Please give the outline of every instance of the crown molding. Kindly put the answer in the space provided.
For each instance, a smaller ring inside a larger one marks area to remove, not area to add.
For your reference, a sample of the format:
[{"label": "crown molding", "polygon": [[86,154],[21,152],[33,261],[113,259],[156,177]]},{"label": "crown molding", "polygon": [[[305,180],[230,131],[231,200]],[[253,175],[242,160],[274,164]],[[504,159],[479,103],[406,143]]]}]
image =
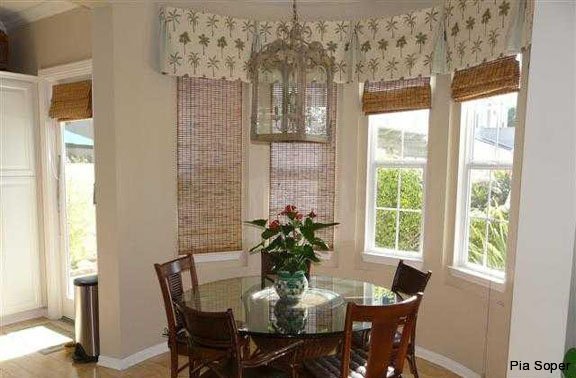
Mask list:
[{"label": "crown molding", "polygon": [[78,5],[70,1],[60,0],[55,1],[46,1],[37,5],[27,8],[17,13],[10,17],[7,17],[2,20],[8,31],[13,30],[21,26],[46,18],[71,10],[78,7]]}]

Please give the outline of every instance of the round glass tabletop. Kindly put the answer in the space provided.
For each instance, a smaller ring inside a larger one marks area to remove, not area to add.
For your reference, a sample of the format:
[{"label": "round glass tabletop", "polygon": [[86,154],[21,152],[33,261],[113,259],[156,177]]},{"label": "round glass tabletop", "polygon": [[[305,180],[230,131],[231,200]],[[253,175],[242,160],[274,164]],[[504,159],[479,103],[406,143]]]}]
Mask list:
[{"label": "round glass tabletop", "polygon": [[[309,281],[309,288],[298,303],[288,303],[279,299],[273,287],[273,282],[269,279],[263,279],[259,276],[242,277],[212,282],[201,285],[195,290],[185,291],[183,299],[184,305],[201,311],[220,312],[232,309],[240,332],[248,334],[275,337],[312,337],[331,336],[344,332],[344,326],[347,301],[363,305],[383,305],[396,303],[402,299],[388,289],[370,283],[328,276],[312,276]],[[364,323],[354,323],[354,330],[369,329],[371,325]]]}]

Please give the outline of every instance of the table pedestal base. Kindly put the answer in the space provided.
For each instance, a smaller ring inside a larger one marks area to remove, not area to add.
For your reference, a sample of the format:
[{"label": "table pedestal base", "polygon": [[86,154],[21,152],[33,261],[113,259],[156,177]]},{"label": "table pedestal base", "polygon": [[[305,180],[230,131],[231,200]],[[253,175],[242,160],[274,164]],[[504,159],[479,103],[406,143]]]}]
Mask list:
[{"label": "table pedestal base", "polygon": [[332,336],[297,338],[299,337],[287,338],[278,338],[262,336],[251,336],[257,348],[265,352],[279,349],[296,341],[302,340],[305,342],[291,354],[280,358],[273,363],[274,366],[287,372],[294,378],[301,376],[304,361],[328,355],[335,353],[342,339],[342,335],[337,336]]}]

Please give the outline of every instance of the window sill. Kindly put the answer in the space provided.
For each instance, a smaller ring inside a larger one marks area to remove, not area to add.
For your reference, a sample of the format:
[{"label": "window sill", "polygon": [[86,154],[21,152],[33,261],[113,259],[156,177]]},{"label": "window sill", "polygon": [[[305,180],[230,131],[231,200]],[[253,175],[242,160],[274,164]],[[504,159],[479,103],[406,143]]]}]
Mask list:
[{"label": "window sill", "polygon": [[194,260],[196,264],[201,263],[220,262],[229,261],[236,261],[240,260],[243,254],[243,251],[234,251],[230,252],[219,252],[198,254],[192,255],[194,256]]},{"label": "window sill", "polygon": [[380,264],[388,265],[393,266],[397,266],[400,260],[404,260],[408,264],[416,268],[421,270],[423,266],[423,262],[421,258],[410,257],[395,255],[388,254],[384,254],[380,252],[368,251],[363,251],[362,258],[364,262]]},{"label": "window sill", "polygon": [[455,277],[477,284],[484,287],[494,289],[500,292],[504,292],[505,288],[505,279],[493,276],[479,272],[463,267],[453,266],[449,266],[450,273]]}]

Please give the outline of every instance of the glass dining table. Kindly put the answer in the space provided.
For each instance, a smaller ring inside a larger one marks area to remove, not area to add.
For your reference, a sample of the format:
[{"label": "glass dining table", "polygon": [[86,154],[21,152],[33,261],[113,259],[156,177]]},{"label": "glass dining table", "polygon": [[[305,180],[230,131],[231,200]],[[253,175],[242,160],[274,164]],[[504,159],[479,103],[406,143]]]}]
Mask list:
[{"label": "glass dining table", "polygon": [[[222,312],[232,308],[240,333],[250,336],[259,349],[270,350],[287,345],[295,340],[305,340],[290,361],[284,361],[287,368],[295,372],[304,359],[314,358],[332,353],[343,338],[347,303],[352,302],[362,305],[384,305],[396,303],[402,299],[389,289],[366,282],[327,276],[311,276],[309,280],[309,288],[298,302],[288,302],[280,300],[274,289],[272,280],[258,276],[234,278],[206,283],[184,293],[183,305],[200,311],[215,312]],[[370,329],[370,323],[354,323],[354,330],[360,332]]]}]

